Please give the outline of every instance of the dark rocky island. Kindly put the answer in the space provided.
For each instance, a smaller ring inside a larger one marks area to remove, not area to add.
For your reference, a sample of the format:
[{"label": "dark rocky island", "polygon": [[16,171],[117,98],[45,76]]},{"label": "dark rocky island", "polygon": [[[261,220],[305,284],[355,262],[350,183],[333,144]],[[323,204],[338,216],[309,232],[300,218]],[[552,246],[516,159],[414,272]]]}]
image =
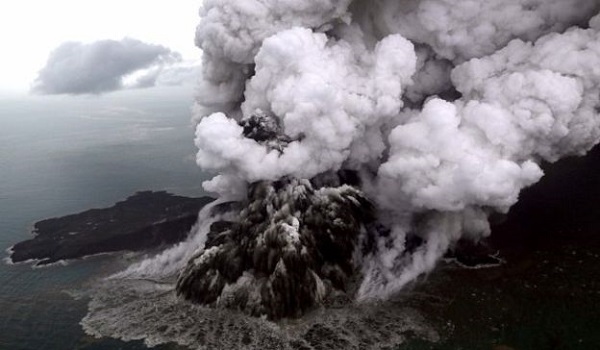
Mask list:
[{"label": "dark rocky island", "polygon": [[175,243],[184,239],[195,222],[200,209],[214,199],[209,197],[191,198],[173,195],[163,191],[158,192],[144,191],[135,194],[109,208],[93,209],[76,214],[39,221],[34,226],[34,238],[18,243],[12,247],[10,259],[14,263],[37,259],[37,265],[50,264],[61,260],[76,259],[95,254],[120,251],[137,251]]}]

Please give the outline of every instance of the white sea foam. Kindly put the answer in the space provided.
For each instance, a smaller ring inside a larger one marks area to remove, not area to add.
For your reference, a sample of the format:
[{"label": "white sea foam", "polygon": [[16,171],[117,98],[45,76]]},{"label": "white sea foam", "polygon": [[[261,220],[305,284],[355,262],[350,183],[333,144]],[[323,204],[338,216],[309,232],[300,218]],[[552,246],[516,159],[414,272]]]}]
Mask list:
[{"label": "white sea foam", "polygon": [[173,284],[143,280],[113,279],[102,282],[93,292],[88,314],[80,323],[86,333],[95,337],[109,336],[127,341],[142,340],[149,346],[173,342],[193,349],[218,350],[239,349],[252,350],[275,349],[322,349],[339,350],[358,349],[371,350],[397,346],[405,342],[408,337],[416,337],[430,341],[439,341],[439,336],[414,309],[398,304],[347,305],[343,308],[315,310],[299,320],[286,320],[276,323],[259,318],[251,317],[235,311],[210,309],[176,298]]}]

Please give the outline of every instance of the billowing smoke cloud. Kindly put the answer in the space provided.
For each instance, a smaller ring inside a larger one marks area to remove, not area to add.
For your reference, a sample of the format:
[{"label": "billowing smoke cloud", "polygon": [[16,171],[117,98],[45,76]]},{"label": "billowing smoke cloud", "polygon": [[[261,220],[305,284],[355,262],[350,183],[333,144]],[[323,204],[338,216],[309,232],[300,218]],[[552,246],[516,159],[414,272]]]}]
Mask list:
[{"label": "billowing smoke cloud", "polygon": [[[266,40],[256,57],[256,75],[248,82],[242,107],[243,114],[249,116],[257,111],[261,111],[278,116],[285,127],[285,133],[295,140],[302,136],[302,140],[291,142],[280,155],[279,151],[269,150],[258,143],[242,136],[242,127],[222,114],[215,114],[202,120],[197,133],[197,144],[200,150],[198,162],[205,169],[235,168],[237,174],[250,181],[265,179],[274,180],[286,175],[292,175],[309,178],[327,170],[337,170],[348,160],[360,164],[376,159],[385,149],[381,127],[398,113],[402,105],[401,94],[403,84],[409,81],[415,70],[415,56],[412,44],[399,36],[390,36],[381,41],[372,52],[363,47],[361,52],[356,52],[351,46],[344,43],[329,43],[325,34],[315,34],[307,29],[294,28]],[[229,145],[241,144],[243,152],[232,153]],[[221,134],[218,146],[207,134]],[[399,60],[389,60],[394,56]]]},{"label": "billowing smoke cloud", "polygon": [[[306,180],[328,171],[351,170],[361,173],[362,190],[377,204],[381,221],[392,233],[376,237],[376,247],[362,259],[363,281],[358,298],[385,297],[430,268],[461,237],[477,239],[491,233],[486,217],[492,212],[505,212],[518,200],[519,191],[541,179],[540,160],[555,161],[562,156],[583,154],[599,141],[600,37],[597,18],[587,25],[600,8],[596,0],[535,0],[453,1],[448,0],[310,1],[255,1],[249,4],[236,1],[216,0],[204,2],[203,17],[197,31],[197,43],[204,51],[202,90],[198,97],[196,142],[200,167],[221,173],[204,187],[225,196],[240,196],[245,184],[289,176]],[[287,142],[275,147],[247,135],[243,125],[258,114],[275,117]],[[417,235],[424,243],[408,252],[407,241]]]},{"label": "billowing smoke cloud", "polygon": [[181,61],[180,55],[163,46],[144,43],[135,39],[126,38],[119,41],[111,40],[103,40],[90,43],[68,42],[62,44],[51,53],[45,67],[41,69],[32,89],[35,92],[45,94],[95,94],[117,90],[124,88],[124,78],[133,73],[143,70],[147,70],[130,86],[135,87],[147,87],[154,86],[161,73],[174,63]]}]

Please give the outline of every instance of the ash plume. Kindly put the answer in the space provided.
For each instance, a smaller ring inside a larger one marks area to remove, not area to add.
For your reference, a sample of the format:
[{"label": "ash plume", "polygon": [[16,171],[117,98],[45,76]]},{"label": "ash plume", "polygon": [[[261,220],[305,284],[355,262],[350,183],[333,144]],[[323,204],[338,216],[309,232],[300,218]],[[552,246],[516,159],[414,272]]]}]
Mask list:
[{"label": "ash plume", "polygon": [[[294,316],[311,306],[323,303],[332,292],[342,290],[358,300],[388,297],[435,266],[436,262],[460,239],[478,240],[490,234],[488,216],[495,212],[506,213],[517,201],[521,190],[537,182],[543,175],[539,163],[585,153],[600,140],[600,15],[600,4],[594,0],[403,0],[255,1],[205,0],[195,42],[204,51],[201,81],[195,108],[197,164],[219,175],[204,184],[205,189],[247,205],[229,229],[208,240],[190,261],[179,279],[178,292],[187,298],[206,304],[242,309],[253,315]],[[331,263],[329,253],[310,246],[345,238],[337,249],[347,250],[344,256]],[[316,195],[311,181],[336,194],[332,197]],[[329,215],[316,226],[311,220],[323,211]],[[355,177],[351,184],[339,179],[341,173]],[[344,272],[333,277],[325,273],[331,269]],[[339,279],[354,286],[340,289]],[[345,191],[352,193],[340,202],[338,198]],[[303,301],[285,299],[294,296]]]}]

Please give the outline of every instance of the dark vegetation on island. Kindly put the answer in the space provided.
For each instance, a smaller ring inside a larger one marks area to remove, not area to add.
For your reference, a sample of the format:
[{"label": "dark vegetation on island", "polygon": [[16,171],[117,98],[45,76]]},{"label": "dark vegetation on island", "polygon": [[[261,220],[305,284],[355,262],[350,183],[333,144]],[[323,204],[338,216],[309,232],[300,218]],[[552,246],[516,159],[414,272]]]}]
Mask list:
[{"label": "dark vegetation on island", "polygon": [[122,251],[138,251],[175,243],[185,238],[196,221],[199,210],[214,199],[209,197],[191,198],[175,195],[162,191],[143,191],[135,194],[109,208],[93,209],[63,217],[47,219],[35,223],[33,232],[34,238],[16,244],[12,247],[10,259],[16,263],[35,259],[38,265],[50,264],[62,260],[76,259],[95,254]]}]

